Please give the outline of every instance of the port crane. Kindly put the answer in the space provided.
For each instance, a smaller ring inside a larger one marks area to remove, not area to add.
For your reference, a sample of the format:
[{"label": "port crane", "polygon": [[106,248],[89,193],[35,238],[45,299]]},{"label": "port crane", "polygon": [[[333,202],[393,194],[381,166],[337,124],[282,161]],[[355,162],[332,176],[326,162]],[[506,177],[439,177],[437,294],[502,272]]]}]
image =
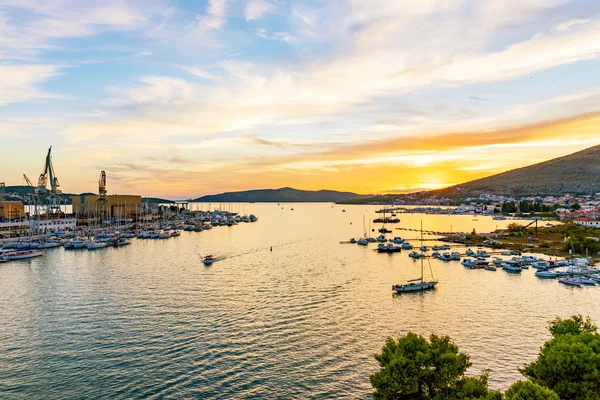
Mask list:
[{"label": "port crane", "polygon": [[56,175],[53,167],[51,154],[52,146],[50,146],[46,158],[44,168],[38,179],[37,185],[38,193],[42,193],[44,194],[48,192],[47,185],[50,180],[50,190],[47,199],[47,209],[48,213],[60,213],[60,204],[59,196],[61,193],[59,181]]},{"label": "port crane", "polygon": [[96,209],[96,218],[100,217],[100,223],[108,217],[108,208],[107,204],[108,202],[106,198],[107,193],[106,186],[106,175],[105,170],[101,171],[98,183],[98,195]]},{"label": "port crane", "polygon": [[[26,183],[30,188],[30,205],[34,205],[34,225],[31,230],[37,232],[39,229],[38,223],[39,219],[38,210],[38,198],[39,188],[33,185],[29,178],[23,173],[23,177]],[[30,213],[29,214],[30,217]]]},{"label": "port crane", "polygon": [[101,171],[100,177],[99,180],[99,191],[98,202],[101,203],[105,203],[107,202],[106,197],[107,193],[106,186],[106,175],[105,171]]}]

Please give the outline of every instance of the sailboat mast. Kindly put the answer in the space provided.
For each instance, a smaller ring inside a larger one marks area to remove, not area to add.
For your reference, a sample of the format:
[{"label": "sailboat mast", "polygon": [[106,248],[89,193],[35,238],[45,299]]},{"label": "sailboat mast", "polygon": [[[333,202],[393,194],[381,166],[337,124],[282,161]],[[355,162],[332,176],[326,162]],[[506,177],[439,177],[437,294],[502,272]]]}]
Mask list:
[{"label": "sailboat mast", "polygon": [[421,258],[420,256],[421,264],[421,285],[423,282],[424,269],[423,260],[425,255],[423,249],[423,223],[421,219]]}]

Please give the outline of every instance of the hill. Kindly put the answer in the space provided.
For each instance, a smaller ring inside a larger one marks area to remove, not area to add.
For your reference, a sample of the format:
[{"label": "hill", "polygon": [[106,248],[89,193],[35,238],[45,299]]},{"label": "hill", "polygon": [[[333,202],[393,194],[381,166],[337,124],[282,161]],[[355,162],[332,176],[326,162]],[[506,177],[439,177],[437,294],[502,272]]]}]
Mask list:
[{"label": "hill", "polygon": [[220,194],[203,196],[192,201],[195,202],[337,202],[354,198],[369,197],[350,192],[341,192],[329,190],[310,191],[294,189],[286,187],[278,189],[266,189],[224,193]]},{"label": "hill", "polygon": [[600,145],[565,156],[540,163],[457,185],[448,188],[427,192],[427,194],[451,198],[464,198],[485,193],[502,195],[519,196],[577,194],[585,194],[600,193]]}]

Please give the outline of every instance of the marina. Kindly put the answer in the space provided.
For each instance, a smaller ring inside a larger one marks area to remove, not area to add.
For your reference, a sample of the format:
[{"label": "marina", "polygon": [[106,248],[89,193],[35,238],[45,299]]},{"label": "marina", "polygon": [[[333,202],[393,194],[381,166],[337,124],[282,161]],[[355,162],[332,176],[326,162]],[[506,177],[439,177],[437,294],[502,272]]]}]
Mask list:
[{"label": "marina", "polygon": [[[255,391],[268,394],[276,386],[281,394],[296,393],[297,397],[325,396],[333,390],[342,396],[367,399],[371,392],[368,376],[373,370],[372,356],[386,336],[411,329],[419,333],[440,332],[449,333],[472,358],[471,374],[495,366],[489,377],[492,387],[503,388],[520,377],[516,368],[533,359],[544,339],[548,319],[580,313],[600,318],[596,304],[599,289],[587,284],[569,285],[538,277],[534,266],[517,274],[465,268],[457,261],[444,261],[430,255],[424,260],[426,282],[429,262],[437,283],[432,291],[394,295],[389,287],[421,276],[421,260],[408,257],[410,250],[388,255],[373,252],[378,243],[341,245],[336,238],[348,238],[362,231],[363,214],[369,220],[378,207],[348,208],[345,214],[327,204],[294,204],[283,209],[275,204],[258,203],[239,205],[261,217],[256,223],[239,223],[231,227],[203,221],[203,232],[195,232],[200,222],[182,221],[145,226],[124,246],[109,246],[94,251],[57,247],[44,250],[44,256],[0,264],[0,318],[9,322],[0,326],[0,336],[5,347],[0,356],[14,398],[26,393],[31,397],[75,397],[82,391],[99,397],[133,390],[141,397],[174,393],[190,397],[249,396]],[[435,232],[451,224],[464,231],[493,229],[498,221],[482,217],[476,222],[465,216],[410,215],[402,219],[402,226],[420,230],[420,223]],[[428,242],[428,247],[441,246],[440,253],[458,251],[464,254],[469,248],[447,250],[444,243]],[[316,376],[309,373],[325,362],[330,373]],[[168,240],[149,239],[161,230],[172,233]],[[208,204],[190,204],[190,212],[208,209]],[[83,370],[96,370],[92,383],[84,378]],[[209,267],[202,261],[211,253],[218,260]],[[489,255],[489,266],[496,256],[506,261],[517,255]],[[121,377],[119,386],[110,384],[117,370]],[[416,250],[421,246],[414,234],[410,236]],[[126,332],[135,332],[137,349]],[[123,371],[117,368],[118,363],[133,366]],[[29,351],[43,345],[48,352]],[[394,234],[386,234],[386,240],[394,242]],[[247,386],[256,375],[262,380]],[[170,224],[179,226],[174,237]],[[54,365],[50,375],[45,365]],[[551,271],[567,270],[567,265]],[[518,343],[509,338],[519,335]]]}]

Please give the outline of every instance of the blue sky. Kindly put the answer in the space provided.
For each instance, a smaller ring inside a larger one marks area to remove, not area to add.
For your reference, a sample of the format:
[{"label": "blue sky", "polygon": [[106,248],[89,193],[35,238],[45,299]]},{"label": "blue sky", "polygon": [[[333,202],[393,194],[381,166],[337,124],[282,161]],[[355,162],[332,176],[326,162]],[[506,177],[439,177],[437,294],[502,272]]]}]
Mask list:
[{"label": "blue sky", "polygon": [[0,0],[0,181],[21,185],[23,172],[33,179],[39,174],[47,148],[53,144],[55,168],[65,192],[95,191],[99,170],[107,170],[109,193],[131,192],[176,198],[230,190],[288,186],[376,192],[415,189],[448,185],[573,152],[600,143],[598,113],[600,91],[600,1],[533,0],[479,1],[456,0],[290,1],[261,0],[163,1],[84,1]]}]

